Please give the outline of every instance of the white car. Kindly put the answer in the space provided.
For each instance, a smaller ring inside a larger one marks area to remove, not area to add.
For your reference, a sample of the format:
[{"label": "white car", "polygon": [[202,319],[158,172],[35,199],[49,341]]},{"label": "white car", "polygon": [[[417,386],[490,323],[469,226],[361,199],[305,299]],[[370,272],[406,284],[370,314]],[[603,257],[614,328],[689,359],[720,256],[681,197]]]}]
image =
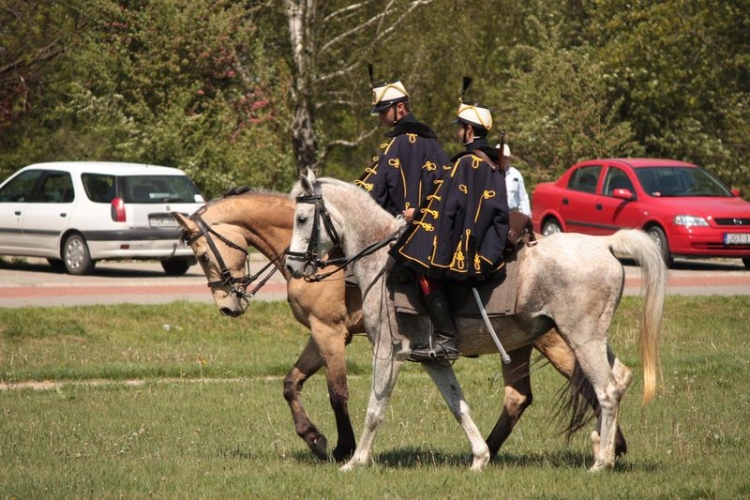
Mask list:
[{"label": "white car", "polygon": [[0,255],[23,256],[47,258],[52,266],[76,275],[91,274],[98,259],[159,259],[167,275],[183,275],[195,261],[192,249],[180,242],[180,229],[170,212],[175,211],[190,215],[205,203],[198,189],[182,170],[168,167],[138,164],[105,162],[50,162],[30,165],[19,170],[0,185]]}]

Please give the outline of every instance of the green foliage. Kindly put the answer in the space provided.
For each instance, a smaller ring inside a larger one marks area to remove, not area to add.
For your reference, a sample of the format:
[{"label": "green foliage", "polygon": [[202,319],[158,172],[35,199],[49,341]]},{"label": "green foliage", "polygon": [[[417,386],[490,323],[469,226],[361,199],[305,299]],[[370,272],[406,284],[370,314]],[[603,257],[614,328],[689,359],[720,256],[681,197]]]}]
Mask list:
[{"label": "green foliage", "polygon": [[81,0],[77,5],[81,29],[72,48],[60,57],[65,79],[51,86],[45,98],[49,108],[26,115],[28,123],[42,119],[43,127],[30,128],[19,141],[14,156],[6,157],[0,167],[6,174],[31,161],[65,159],[121,160],[160,164],[182,168],[190,174],[208,198],[220,194],[229,187],[242,184],[287,189],[295,177],[284,132],[290,111],[285,104],[290,78],[285,66],[263,43],[247,9],[232,2],[167,1],[127,6],[104,0]]},{"label": "green foliage", "polygon": [[311,2],[310,67],[295,67],[284,3],[195,0],[31,2],[0,0],[0,173],[3,177],[34,160],[91,159],[138,161],[184,167],[209,198],[239,183],[285,191],[297,175],[290,129],[300,97],[295,84],[301,77],[311,84],[311,115],[323,173],[353,180],[369,162],[384,133],[367,113],[370,101],[366,62],[375,62],[376,79],[402,78],[411,93],[415,115],[434,127],[449,154],[459,150],[450,123],[455,113],[462,75],[475,77],[469,98],[493,107],[498,130],[503,129],[531,184],[552,178],[575,160],[600,156],[638,155],[680,158],[706,166],[732,185],[750,192],[750,19],[743,1],[675,0],[592,0],[560,2],[504,0],[467,5],[454,0],[390,1],[388,16],[378,2]]},{"label": "green foliage", "polygon": [[511,116],[515,119],[503,124],[512,142],[514,155],[529,164],[530,185],[555,179],[567,168],[575,162],[594,157],[638,156],[643,150],[634,140],[629,122],[616,120],[623,100],[609,96],[601,67],[583,49],[562,47],[559,27],[545,29],[539,25],[538,47],[517,46],[515,59],[525,61],[523,67],[513,67],[510,71],[510,81],[499,100],[503,103],[503,116]]},{"label": "green foliage", "polygon": [[637,138],[650,156],[669,157],[695,162],[713,171],[726,181],[738,187],[750,187],[750,167],[747,163],[750,132],[750,112],[748,106],[750,95],[750,23],[745,2],[723,2],[675,0],[638,2],[637,8],[631,8],[631,2],[613,0],[596,3],[589,29],[590,51],[607,69],[607,74],[613,94],[625,98],[623,117],[632,121]]}]

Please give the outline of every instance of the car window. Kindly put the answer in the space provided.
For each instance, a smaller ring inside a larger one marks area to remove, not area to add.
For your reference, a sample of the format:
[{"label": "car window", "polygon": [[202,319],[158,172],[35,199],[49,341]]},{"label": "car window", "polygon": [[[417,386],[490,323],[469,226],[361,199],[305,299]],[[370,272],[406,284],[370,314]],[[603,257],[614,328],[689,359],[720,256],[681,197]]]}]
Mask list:
[{"label": "car window", "polygon": [[28,170],[20,174],[7,184],[0,191],[0,202],[27,202],[31,201],[35,188],[43,174],[43,170]]},{"label": "car window", "polygon": [[661,197],[700,196],[723,197],[729,197],[733,196],[727,187],[717,178],[704,169],[693,167],[645,167],[636,169],[636,174],[645,191],[652,196]]},{"label": "car window", "polygon": [[87,196],[91,201],[99,203],[110,203],[114,198],[116,193],[115,188],[115,175],[97,174],[84,173],[81,178]]},{"label": "car window", "polygon": [[54,171],[45,173],[41,182],[32,201],[36,203],[69,203],[73,201],[74,197],[74,193],[72,180],[70,174],[67,172]]},{"label": "car window", "polygon": [[568,188],[572,190],[590,193],[595,193],[602,166],[585,166],[574,171],[569,179]]},{"label": "car window", "polygon": [[603,193],[607,196],[612,196],[613,191],[616,189],[628,189],[634,193],[635,191],[632,183],[624,170],[614,167],[609,167],[605,179]]},{"label": "car window", "polygon": [[199,191],[192,182],[185,176],[157,176],[129,176],[124,178],[124,201],[134,203],[162,203],[166,202],[177,203],[195,203]]}]

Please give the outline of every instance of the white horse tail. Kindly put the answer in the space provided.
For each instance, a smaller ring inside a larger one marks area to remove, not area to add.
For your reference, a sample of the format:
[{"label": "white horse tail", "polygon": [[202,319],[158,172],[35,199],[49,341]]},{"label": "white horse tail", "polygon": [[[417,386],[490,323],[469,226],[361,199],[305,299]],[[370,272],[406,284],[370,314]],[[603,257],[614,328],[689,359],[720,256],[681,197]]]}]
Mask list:
[{"label": "white horse tail", "polygon": [[659,337],[661,329],[662,315],[666,292],[667,278],[667,269],[660,251],[655,243],[647,234],[639,230],[630,229],[619,231],[607,238],[610,249],[615,253],[626,255],[634,259],[641,267],[641,275],[643,280],[644,298],[644,305],[639,336],[639,348],[643,366],[644,378],[644,387],[643,404],[650,402],[656,391],[657,379],[661,373],[659,346]]}]

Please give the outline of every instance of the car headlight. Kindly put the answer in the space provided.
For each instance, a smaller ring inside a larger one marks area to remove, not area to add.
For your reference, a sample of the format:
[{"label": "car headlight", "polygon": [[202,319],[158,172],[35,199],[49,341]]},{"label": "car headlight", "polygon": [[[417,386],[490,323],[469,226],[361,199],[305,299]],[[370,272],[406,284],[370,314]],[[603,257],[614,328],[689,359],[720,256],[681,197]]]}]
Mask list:
[{"label": "car headlight", "polygon": [[673,221],[675,225],[680,226],[684,226],[688,227],[695,226],[709,226],[709,225],[706,219],[702,217],[687,215],[676,215]]}]

